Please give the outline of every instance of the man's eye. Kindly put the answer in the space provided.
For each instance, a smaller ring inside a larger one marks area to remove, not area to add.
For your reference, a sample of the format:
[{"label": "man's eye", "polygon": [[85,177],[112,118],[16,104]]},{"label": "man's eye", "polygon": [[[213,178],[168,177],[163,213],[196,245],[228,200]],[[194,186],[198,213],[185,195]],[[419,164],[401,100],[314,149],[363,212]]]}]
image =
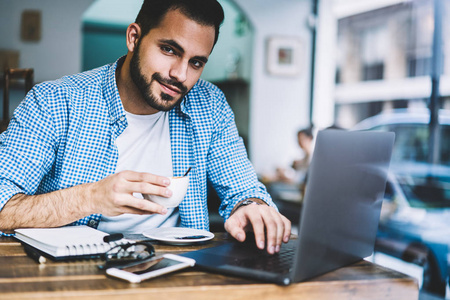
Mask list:
[{"label": "man's eye", "polygon": [[165,46],[161,46],[161,50],[164,52],[172,54],[173,53],[174,53],[173,49],[171,47]]},{"label": "man's eye", "polygon": [[204,64],[203,62],[194,60],[194,61],[191,62],[191,63],[194,67],[198,69],[202,68]]}]

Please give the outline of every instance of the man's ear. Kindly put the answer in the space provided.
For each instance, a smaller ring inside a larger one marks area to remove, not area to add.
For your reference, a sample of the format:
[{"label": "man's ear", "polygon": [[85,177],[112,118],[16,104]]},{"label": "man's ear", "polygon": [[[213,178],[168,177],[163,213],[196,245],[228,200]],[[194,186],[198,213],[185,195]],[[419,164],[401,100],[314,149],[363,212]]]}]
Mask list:
[{"label": "man's ear", "polygon": [[128,27],[126,33],[126,41],[127,47],[129,52],[134,52],[138,43],[138,42],[141,37],[141,30],[140,26],[136,23],[131,23]]}]

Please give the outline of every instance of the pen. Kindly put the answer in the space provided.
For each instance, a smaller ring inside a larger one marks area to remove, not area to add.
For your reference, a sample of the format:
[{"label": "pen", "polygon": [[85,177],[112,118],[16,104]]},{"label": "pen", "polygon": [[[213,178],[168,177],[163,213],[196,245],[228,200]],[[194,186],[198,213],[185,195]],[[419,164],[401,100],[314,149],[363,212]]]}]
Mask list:
[{"label": "pen", "polygon": [[114,233],[103,237],[104,242],[108,242],[107,243],[119,240],[123,238],[125,236],[121,233]]},{"label": "pen", "polygon": [[45,264],[47,260],[44,256],[43,256],[36,250],[26,245],[24,245],[24,249],[27,255],[38,263],[41,264]]},{"label": "pen", "polygon": [[178,239],[182,240],[187,239],[200,239],[208,237],[204,235],[192,235],[190,236],[185,236],[179,237],[175,237],[175,239]]}]

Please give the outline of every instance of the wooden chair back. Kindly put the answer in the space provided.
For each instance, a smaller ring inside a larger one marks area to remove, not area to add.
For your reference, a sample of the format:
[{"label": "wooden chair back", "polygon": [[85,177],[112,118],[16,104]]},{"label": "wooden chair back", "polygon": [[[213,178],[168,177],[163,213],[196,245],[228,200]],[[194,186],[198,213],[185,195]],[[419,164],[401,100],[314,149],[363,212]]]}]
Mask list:
[{"label": "wooden chair back", "polygon": [[18,80],[24,80],[25,84],[24,83],[25,95],[32,88],[34,79],[34,69],[30,68],[24,69],[13,68],[9,68],[4,70],[4,79],[3,84],[4,82],[3,90],[4,94],[3,101],[3,113],[2,118],[0,121],[0,132],[4,131],[7,128],[9,121],[10,97],[9,95],[10,93],[11,84]]}]

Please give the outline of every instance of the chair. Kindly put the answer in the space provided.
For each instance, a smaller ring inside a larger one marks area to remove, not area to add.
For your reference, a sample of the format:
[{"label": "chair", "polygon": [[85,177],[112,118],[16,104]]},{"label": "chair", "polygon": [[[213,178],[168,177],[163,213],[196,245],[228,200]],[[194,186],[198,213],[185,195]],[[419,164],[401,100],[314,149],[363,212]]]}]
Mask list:
[{"label": "chair", "polygon": [[3,115],[0,121],[0,132],[4,131],[7,127],[9,122],[9,114],[10,98],[9,100],[10,85],[17,79],[21,79],[25,81],[24,89],[25,87],[25,94],[33,87],[34,70],[30,68],[26,69],[8,68],[10,69],[5,69],[4,74],[4,84],[3,89],[4,87],[3,108]]}]

